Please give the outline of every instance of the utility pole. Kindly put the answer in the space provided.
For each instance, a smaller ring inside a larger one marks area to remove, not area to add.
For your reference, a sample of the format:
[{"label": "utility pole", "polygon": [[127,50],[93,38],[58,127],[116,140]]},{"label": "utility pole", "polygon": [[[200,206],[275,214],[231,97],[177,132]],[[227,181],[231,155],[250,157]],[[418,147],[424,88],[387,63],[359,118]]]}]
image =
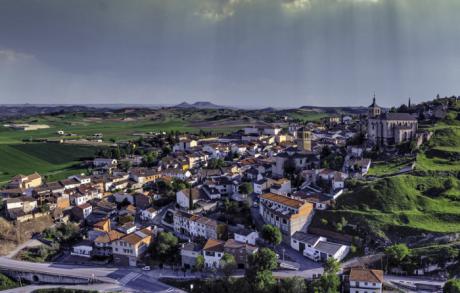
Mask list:
[{"label": "utility pole", "polygon": [[190,211],[193,210],[193,201],[192,192],[192,188],[190,184],[189,191],[189,209]]}]

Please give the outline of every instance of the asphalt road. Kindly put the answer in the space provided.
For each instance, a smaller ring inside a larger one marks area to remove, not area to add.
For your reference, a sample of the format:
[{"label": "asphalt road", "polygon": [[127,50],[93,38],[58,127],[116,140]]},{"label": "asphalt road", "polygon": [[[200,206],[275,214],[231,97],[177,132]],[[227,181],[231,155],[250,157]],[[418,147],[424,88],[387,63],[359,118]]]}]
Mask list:
[{"label": "asphalt road", "polygon": [[182,291],[172,288],[158,281],[158,279],[154,277],[154,272],[145,272],[137,268],[121,268],[109,267],[87,266],[70,265],[47,263],[34,263],[9,259],[8,258],[0,257],[0,268],[9,269],[19,269],[27,271],[34,271],[47,273],[56,275],[60,275],[90,278],[94,278],[106,283],[117,286],[124,291],[129,292],[182,292]]}]

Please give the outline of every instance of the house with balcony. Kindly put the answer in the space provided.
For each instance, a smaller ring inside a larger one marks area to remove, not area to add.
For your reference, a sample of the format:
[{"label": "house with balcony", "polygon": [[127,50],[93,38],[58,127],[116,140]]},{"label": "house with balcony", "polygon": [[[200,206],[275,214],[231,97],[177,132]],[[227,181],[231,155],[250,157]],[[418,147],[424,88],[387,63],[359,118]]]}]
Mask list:
[{"label": "house with balcony", "polygon": [[153,239],[153,234],[150,228],[148,227],[143,229],[129,234],[113,242],[112,247],[112,251],[113,255],[114,263],[122,265],[136,266],[139,259],[142,254],[146,251],[148,247],[151,243]]}]

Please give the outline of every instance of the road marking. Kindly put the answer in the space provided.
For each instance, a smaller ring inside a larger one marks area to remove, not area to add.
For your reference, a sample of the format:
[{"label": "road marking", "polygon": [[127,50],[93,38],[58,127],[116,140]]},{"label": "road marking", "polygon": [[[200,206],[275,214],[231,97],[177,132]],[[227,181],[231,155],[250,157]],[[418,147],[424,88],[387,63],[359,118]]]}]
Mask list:
[{"label": "road marking", "polygon": [[130,282],[140,277],[141,275],[141,274],[133,272],[130,273],[119,280],[120,283],[124,286]]}]

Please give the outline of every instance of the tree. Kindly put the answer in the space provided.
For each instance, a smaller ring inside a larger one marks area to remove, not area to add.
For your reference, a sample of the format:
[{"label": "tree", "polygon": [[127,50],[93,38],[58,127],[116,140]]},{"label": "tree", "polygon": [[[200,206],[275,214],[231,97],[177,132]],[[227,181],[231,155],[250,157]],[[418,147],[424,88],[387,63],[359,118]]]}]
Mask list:
[{"label": "tree", "polygon": [[132,167],[132,163],[129,161],[122,161],[121,164],[121,169],[125,171],[126,172]]},{"label": "tree", "polygon": [[333,258],[329,258],[324,265],[324,273],[319,280],[315,281],[313,285],[315,292],[321,292],[334,293],[339,292],[340,283],[340,279],[337,274],[340,269],[340,263]]},{"label": "tree", "polygon": [[249,258],[249,269],[257,271],[269,270],[270,271],[278,267],[277,260],[277,258],[275,252],[268,248],[261,248],[258,252],[253,255],[252,254]]},{"label": "tree", "polygon": [[400,243],[402,244],[397,244],[390,246],[385,249],[385,253],[388,258],[388,260],[391,264],[396,265],[400,264],[410,253],[410,249],[404,244]]},{"label": "tree", "polygon": [[249,182],[246,182],[242,183],[239,187],[239,192],[243,194],[251,194],[253,191],[253,185]]},{"label": "tree", "polygon": [[153,242],[151,250],[154,258],[156,256],[159,260],[163,261],[172,260],[177,251],[178,239],[172,233],[168,232],[159,232],[157,239]]},{"label": "tree", "polygon": [[324,265],[324,273],[327,274],[336,274],[339,272],[340,268],[340,263],[335,259],[331,257],[329,258],[328,258]]},{"label": "tree", "polygon": [[261,233],[261,237],[268,242],[274,246],[275,246],[280,244],[282,240],[282,236],[281,232],[279,228],[269,224],[267,224],[263,226]]},{"label": "tree", "polygon": [[339,291],[340,283],[340,279],[338,275],[334,274],[325,274],[320,278],[318,286],[319,292],[336,293],[340,292]]},{"label": "tree", "polygon": [[224,253],[224,254],[220,261],[220,266],[223,273],[226,278],[229,278],[236,269],[237,268],[237,264],[234,256],[230,254],[226,253]]},{"label": "tree", "polygon": [[142,161],[142,165],[146,167],[151,167],[155,165],[158,154],[155,152],[149,152],[148,154],[144,155]]},{"label": "tree", "polygon": [[443,288],[443,292],[446,293],[460,293],[460,279],[449,279],[445,284]]},{"label": "tree", "polygon": [[198,271],[202,271],[204,268],[205,263],[204,256],[200,254],[200,255],[197,256],[196,260],[195,267]]},{"label": "tree", "polygon": [[307,292],[307,288],[305,280],[301,277],[291,277],[293,278],[288,278],[282,279],[279,285],[279,292],[282,293],[302,293]]},{"label": "tree", "polygon": [[270,292],[273,290],[271,290],[274,286],[276,283],[276,281],[272,274],[272,272],[268,270],[263,270],[265,271],[260,271],[256,273],[255,281],[254,281],[253,285],[256,292]]}]

